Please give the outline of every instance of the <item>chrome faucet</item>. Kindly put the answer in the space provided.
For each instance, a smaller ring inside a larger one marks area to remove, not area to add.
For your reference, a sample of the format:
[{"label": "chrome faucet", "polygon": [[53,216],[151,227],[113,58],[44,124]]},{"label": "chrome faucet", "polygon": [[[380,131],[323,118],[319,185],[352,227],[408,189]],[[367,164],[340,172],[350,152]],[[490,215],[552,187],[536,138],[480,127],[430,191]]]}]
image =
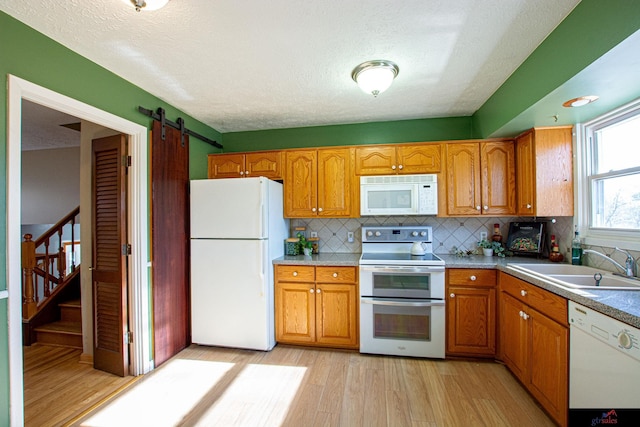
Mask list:
[{"label": "chrome faucet", "polygon": [[625,266],[622,265],[610,257],[610,256],[591,249],[584,249],[582,254],[590,253],[601,257],[607,260],[612,263],[622,271],[624,272],[624,276],[629,277],[636,277],[636,264],[634,259],[632,255],[627,251],[616,247],[615,250],[625,253],[627,255],[627,259],[625,262]]},{"label": "chrome faucet", "polygon": [[635,259],[629,251],[615,247],[614,250],[624,253],[627,257],[625,261],[625,275],[629,277],[637,277],[637,265]]}]

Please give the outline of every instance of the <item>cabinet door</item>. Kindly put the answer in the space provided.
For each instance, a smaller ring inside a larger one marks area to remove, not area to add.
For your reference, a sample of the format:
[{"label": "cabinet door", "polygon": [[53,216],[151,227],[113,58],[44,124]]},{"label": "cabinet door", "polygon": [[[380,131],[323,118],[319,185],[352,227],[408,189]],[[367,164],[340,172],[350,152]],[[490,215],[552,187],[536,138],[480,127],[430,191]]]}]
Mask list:
[{"label": "cabinet door", "polygon": [[482,214],[487,215],[514,215],[516,211],[515,188],[515,151],[513,142],[508,141],[506,142],[491,142],[481,143],[482,190]]},{"label": "cabinet door", "polygon": [[521,303],[517,300],[504,292],[500,292],[500,355],[502,360],[517,377],[525,384],[527,384],[528,366],[528,323],[523,318],[520,313],[525,312],[526,306]]},{"label": "cabinet door", "polygon": [[450,143],[446,145],[446,162],[447,184],[446,182],[447,212],[450,215],[457,215],[472,216],[481,214],[480,195],[480,149],[478,143]]},{"label": "cabinet door", "polygon": [[325,344],[331,346],[351,347],[354,348],[358,347],[357,306],[357,293],[355,284],[322,284],[320,283],[316,285],[316,316],[317,340],[318,344]]},{"label": "cabinet door", "polygon": [[317,150],[286,151],[285,171],[284,178],[284,217],[299,217],[308,218],[317,216]]},{"label": "cabinet door", "polygon": [[517,206],[517,215],[530,216],[535,215],[535,174],[533,136],[533,132],[528,132],[517,139],[515,144],[516,150],[516,184]]},{"label": "cabinet door", "polygon": [[483,356],[495,356],[495,288],[476,288],[456,286],[449,286],[447,291],[448,301],[446,306],[447,316],[447,353]]},{"label": "cabinet door", "polygon": [[529,308],[525,311],[529,316],[528,320],[530,331],[530,379],[529,388],[531,393],[560,425],[566,425],[568,401],[568,328],[561,325],[533,309]]},{"label": "cabinet door", "polygon": [[355,175],[382,175],[395,174],[397,169],[396,156],[396,148],[393,146],[370,145],[372,146],[356,147],[355,152]]},{"label": "cabinet door", "polygon": [[313,283],[297,283],[277,282],[275,289],[275,312],[276,334],[276,341],[284,343],[312,343],[316,341],[315,308],[315,289]]},{"label": "cabinet door", "polygon": [[216,154],[208,156],[208,176],[210,179],[225,178],[239,178],[243,177],[245,168],[244,163],[244,154]]},{"label": "cabinet door", "polygon": [[397,147],[398,174],[411,174],[438,173],[441,169],[441,144],[426,144],[422,145],[409,145]]},{"label": "cabinet door", "polygon": [[318,161],[317,184],[318,196],[317,215],[331,217],[351,217],[354,205],[352,196],[353,184],[351,156],[351,149],[347,148],[341,149],[322,149],[317,151]]},{"label": "cabinet door", "polygon": [[245,176],[256,177],[263,176],[272,179],[282,179],[281,162],[282,152],[278,151],[273,151],[267,152],[246,153],[245,158]]}]

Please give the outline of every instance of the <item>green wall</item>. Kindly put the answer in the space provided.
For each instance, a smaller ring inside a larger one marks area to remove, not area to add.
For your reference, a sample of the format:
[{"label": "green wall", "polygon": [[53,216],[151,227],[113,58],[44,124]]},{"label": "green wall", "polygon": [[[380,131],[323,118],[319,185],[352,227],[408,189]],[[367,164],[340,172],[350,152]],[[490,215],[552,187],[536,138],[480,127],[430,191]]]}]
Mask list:
[{"label": "green wall", "polygon": [[[474,135],[479,138],[491,137],[495,132],[573,77],[604,54],[640,28],[640,0],[582,0],[571,13],[539,46],[473,116]],[[535,125],[532,118],[527,128]],[[591,93],[580,93],[577,95],[591,95]]]},{"label": "green wall", "polygon": [[309,147],[352,145],[406,142],[415,142],[464,139],[472,138],[471,117],[453,117],[445,118],[426,119],[325,126],[225,133],[224,138],[224,152],[230,152]]},{"label": "green wall", "polygon": [[[6,152],[7,100],[6,75],[11,74],[129,120],[150,128],[152,120],[136,111],[139,105],[150,109],[165,108],[168,119],[175,121],[181,116],[189,129],[218,142],[223,139],[220,133],[132,84],[48,38],[0,11],[0,72],[3,82],[0,86],[0,175],[2,182],[0,186],[0,223],[6,224]],[[8,425],[8,375],[7,300],[0,300],[0,426]],[[190,141],[190,174],[192,178],[205,178],[207,174],[206,154],[220,150],[191,136]],[[6,261],[6,226],[0,228],[0,252]],[[5,261],[0,266],[0,275],[6,277]],[[0,280],[0,291],[6,287],[5,280]]]}]

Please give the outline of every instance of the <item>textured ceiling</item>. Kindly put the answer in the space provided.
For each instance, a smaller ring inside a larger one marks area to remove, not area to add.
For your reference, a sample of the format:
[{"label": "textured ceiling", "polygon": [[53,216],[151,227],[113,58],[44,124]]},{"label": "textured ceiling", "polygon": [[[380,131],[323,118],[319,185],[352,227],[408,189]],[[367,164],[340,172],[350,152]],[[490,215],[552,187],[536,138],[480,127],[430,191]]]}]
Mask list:
[{"label": "textured ceiling", "polygon": [[[137,12],[121,0],[88,1],[84,0],[0,0],[0,9],[30,26],[207,124],[221,132],[452,116],[472,115],[580,1],[578,0],[326,0],[319,2],[238,0],[171,0],[165,8],[154,12]],[[389,59],[399,64],[400,73],[389,90],[375,98],[360,91],[349,75],[357,64],[372,59]]]}]

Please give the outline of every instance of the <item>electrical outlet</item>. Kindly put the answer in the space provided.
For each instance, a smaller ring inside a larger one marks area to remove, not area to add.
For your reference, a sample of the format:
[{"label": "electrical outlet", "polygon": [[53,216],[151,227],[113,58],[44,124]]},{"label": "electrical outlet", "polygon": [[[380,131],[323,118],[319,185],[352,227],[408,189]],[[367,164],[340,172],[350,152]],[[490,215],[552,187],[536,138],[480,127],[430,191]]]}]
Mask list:
[{"label": "electrical outlet", "polygon": [[354,232],[347,232],[347,239],[349,243],[353,243],[354,241]]},{"label": "electrical outlet", "polygon": [[481,233],[480,231],[480,240],[488,239],[487,238],[488,235],[486,231],[482,231]]},{"label": "electrical outlet", "polygon": [[310,237],[313,238],[317,238],[317,232],[315,231],[310,231]]}]

